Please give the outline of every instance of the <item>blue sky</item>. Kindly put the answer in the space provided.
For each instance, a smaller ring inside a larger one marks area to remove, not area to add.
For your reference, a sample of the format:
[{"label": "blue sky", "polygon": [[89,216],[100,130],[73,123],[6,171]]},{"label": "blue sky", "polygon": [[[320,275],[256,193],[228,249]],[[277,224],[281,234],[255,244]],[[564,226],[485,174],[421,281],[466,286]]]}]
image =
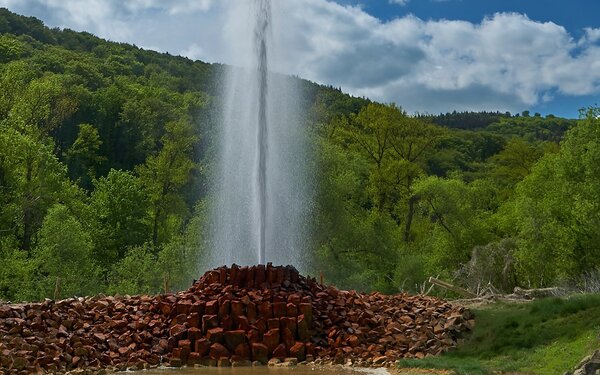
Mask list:
[{"label": "blue sky", "polygon": [[[388,20],[412,14],[424,20],[433,19],[463,20],[475,23],[498,12],[512,12],[525,14],[533,20],[543,22],[552,22],[566,28],[573,37],[580,38],[584,33],[585,28],[598,28],[600,24],[600,1],[596,0],[407,0],[343,0],[338,3],[357,6],[380,19]],[[567,96],[558,94],[555,100],[531,106],[531,110],[543,113],[553,113],[570,117],[577,117],[577,108],[600,104],[600,94],[576,96]]]},{"label": "blue sky", "polygon": [[581,33],[584,27],[598,27],[599,23],[598,18],[600,14],[600,1],[594,0],[411,0],[407,1],[375,0],[344,0],[338,2],[345,4],[359,6],[369,13],[381,19],[387,20],[409,14],[413,14],[423,19],[457,19],[475,22],[480,22],[483,17],[492,15],[498,12],[514,12],[527,14],[530,18],[539,21],[551,21],[565,27],[575,33]]},{"label": "blue sky", "polygon": [[[275,36],[281,48],[275,62],[276,70],[342,88],[346,92],[384,102],[395,102],[410,112],[436,113],[455,110],[494,110],[520,112],[524,110],[576,118],[579,108],[600,103],[600,0],[337,0],[277,0],[273,2]],[[18,13],[38,17],[50,26],[89,31],[101,37],[210,62],[241,64],[234,29],[248,18],[241,10],[249,0],[1,0],[0,4]]]}]

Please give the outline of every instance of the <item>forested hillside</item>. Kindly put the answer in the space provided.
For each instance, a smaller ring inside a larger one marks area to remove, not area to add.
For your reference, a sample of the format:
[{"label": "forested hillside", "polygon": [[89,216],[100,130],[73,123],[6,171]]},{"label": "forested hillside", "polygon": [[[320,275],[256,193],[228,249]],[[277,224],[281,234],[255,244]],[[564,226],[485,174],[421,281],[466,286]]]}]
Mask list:
[{"label": "forested hillside", "polygon": [[[220,102],[219,79],[225,67],[144,50],[130,45],[107,42],[86,33],[46,28],[38,19],[22,17],[0,8],[0,264],[0,299],[17,301],[98,293],[153,293],[186,287],[198,274],[203,254],[210,250],[206,238],[207,214],[211,205],[210,180]],[[311,243],[307,249],[313,274],[323,272],[327,281],[342,286],[386,291],[413,290],[431,274],[471,287],[491,282],[499,289],[573,281],[600,266],[600,125],[597,108],[584,111],[582,120],[493,113],[454,113],[436,116],[408,116],[401,108],[351,97],[335,89],[302,80],[307,116],[306,131],[316,151],[311,164],[318,183]]]}]

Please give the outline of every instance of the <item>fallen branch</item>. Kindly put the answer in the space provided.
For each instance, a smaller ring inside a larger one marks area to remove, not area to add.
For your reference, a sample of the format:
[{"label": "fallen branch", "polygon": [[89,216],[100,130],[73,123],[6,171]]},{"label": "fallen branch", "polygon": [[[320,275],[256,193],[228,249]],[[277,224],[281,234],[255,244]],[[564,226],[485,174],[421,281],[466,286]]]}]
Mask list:
[{"label": "fallen branch", "polygon": [[511,296],[519,297],[528,299],[549,297],[563,295],[564,291],[557,287],[542,288],[536,289],[524,289],[517,287],[515,287]]},{"label": "fallen branch", "polygon": [[429,277],[429,282],[434,285],[450,290],[463,296],[469,298],[476,298],[477,296],[476,294],[469,291],[463,288],[456,286],[433,277]]}]

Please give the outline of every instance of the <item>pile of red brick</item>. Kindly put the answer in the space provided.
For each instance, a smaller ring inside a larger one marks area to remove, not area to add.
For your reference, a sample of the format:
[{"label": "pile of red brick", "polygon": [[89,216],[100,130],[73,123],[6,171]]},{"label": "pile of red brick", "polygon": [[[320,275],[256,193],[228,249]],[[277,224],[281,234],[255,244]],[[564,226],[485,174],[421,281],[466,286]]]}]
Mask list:
[{"label": "pile of red brick", "polygon": [[164,363],[172,365],[248,363],[253,360],[265,363],[271,358],[295,357],[299,360],[322,358],[342,362],[350,360],[379,364],[405,357],[421,357],[438,354],[454,346],[461,334],[472,327],[473,322],[468,311],[435,298],[402,294],[391,296],[342,291],[321,285],[313,279],[300,276],[294,268],[266,266],[240,267],[234,265],[230,268],[223,267],[208,272],[188,290],[174,295],[129,297],[125,298],[103,297],[72,299],[54,303],[49,301],[39,304],[0,306],[0,372],[66,371],[77,368],[143,368]]},{"label": "pile of red brick", "polygon": [[38,372],[42,369],[49,372],[60,372],[76,368],[105,368],[111,366],[127,366],[159,365],[162,356],[168,354],[168,321],[157,306],[167,297],[161,296],[155,297],[142,296],[127,298],[102,297],[70,299],[57,302],[49,301],[38,304],[0,306],[0,374],[4,369],[14,373],[27,373]]}]

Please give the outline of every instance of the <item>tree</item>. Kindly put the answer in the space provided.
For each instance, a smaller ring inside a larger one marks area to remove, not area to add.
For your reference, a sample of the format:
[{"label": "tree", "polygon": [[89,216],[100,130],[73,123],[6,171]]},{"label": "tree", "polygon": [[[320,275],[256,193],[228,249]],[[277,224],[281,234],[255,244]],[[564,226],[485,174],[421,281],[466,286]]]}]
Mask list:
[{"label": "tree", "polygon": [[57,204],[49,209],[39,233],[39,244],[35,250],[35,260],[39,268],[40,276],[40,298],[47,297],[52,298],[58,288],[58,297],[65,297],[90,295],[99,291],[97,268],[92,260],[93,243],[91,238],[82,225],[74,216],[67,207],[61,204]]},{"label": "tree", "polygon": [[144,293],[148,294],[186,289],[198,278],[203,256],[207,248],[206,242],[202,234],[206,232],[206,202],[199,202],[194,215],[187,225],[183,234],[175,236],[167,243],[163,245],[157,255],[153,246],[147,245],[137,246],[129,248],[124,258],[115,263],[109,276],[109,290],[114,293],[129,294],[137,294]]},{"label": "tree", "polygon": [[30,81],[34,79],[38,72],[30,67],[25,61],[16,61],[4,65],[1,71],[0,78],[0,87],[3,87],[0,91],[0,122],[5,122],[8,118],[10,112],[15,104],[23,94]]},{"label": "tree", "polygon": [[5,233],[13,233],[19,240],[21,250],[29,251],[32,247],[35,234],[40,226],[48,208],[57,202],[61,201],[73,204],[81,198],[78,191],[70,182],[67,175],[65,166],[57,160],[50,146],[40,142],[28,135],[20,133],[10,127],[0,126],[0,200],[2,207],[0,214],[0,230]]},{"label": "tree", "polygon": [[538,149],[529,143],[519,138],[513,137],[508,142],[502,151],[489,159],[493,165],[493,169],[491,173],[492,177],[499,183],[514,184],[521,180],[529,174],[533,165],[544,154]]},{"label": "tree", "polygon": [[[166,125],[166,134],[161,138],[162,148],[158,154],[148,157],[145,164],[137,168],[140,177],[149,194],[152,225],[152,242],[156,247],[162,242],[168,241],[173,233],[179,230],[182,223],[175,215],[174,222],[167,222],[170,214],[176,214],[180,217],[186,210],[185,203],[179,193],[181,188],[189,181],[191,172],[196,167],[190,156],[197,138],[188,122],[184,120],[179,121],[171,122]],[[169,229],[169,225],[175,226]],[[160,230],[163,230],[162,236]]]},{"label": "tree", "polygon": [[534,146],[520,138],[514,137],[508,141],[503,150],[489,159],[490,164],[489,178],[493,181],[499,192],[499,201],[505,201],[514,195],[514,189],[517,183],[529,175],[534,164],[543,154],[543,150]]},{"label": "tree", "polygon": [[146,246],[137,246],[130,249],[125,257],[114,264],[109,276],[109,281],[108,290],[111,293],[128,294],[155,294],[162,291],[162,276],[157,267],[157,260],[152,247]]},{"label": "tree", "polygon": [[80,184],[89,191],[92,180],[96,177],[96,173],[100,163],[107,159],[99,155],[99,151],[102,144],[98,131],[93,125],[87,124],[80,124],[77,138],[67,151],[65,156],[69,169],[70,175],[72,179],[81,178]]},{"label": "tree", "polygon": [[34,263],[27,253],[19,249],[19,244],[17,240],[14,236],[7,236],[0,232],[0,260],[2,265],[0,268],[0,300],[19,302],[37,299],[39,297],[36,292],[36,283],[35,285],[37,271]]},{"label": "tree", "polygon": [[414,188],[415,194],[419,199],[419,206],[421,214],[431,222],[432,227],[425,231],[426,238],[422,239],[421,246],[422,251],[426,251],[432,273],[446,273],[450,270],[454,270],[469,261],[471,252],[474,246],[487,244],[495,238],[488,223],[490,219],[490,212],[480,207],[485,200],[481,198],[485,191],[485,187],[477,184],[468,184],[456,178],[445,179],[433,176],[419,179]]},{"label": "tree", "polygon": [[149,212],[150,207],[147,193],[140,179],[130,172],[111,169],[106,177],[93,181],[93,191],[90,198],[88,218],[89,227],[96,246],[93,258],[106,270],[110,269],[111,265],[124,257],[129,247],[140,246],[151,238],[151,230]]},{"label": "tree", "polygon": [[0,63],[6,63],[13,60],[17,59],[22,56],[25,52],[28,46],[11,35],[2,34],[0,37]]},{"label": "tree", "polygon": [[[165,288],[172,290],[183,290],[188,288],[192,284],[194,280],[199,278],[204,258],[209,248],[204,234],[208,233],[207,222],[207,202],[201,201],[196,205],[194,216],[187,224],[183,233],[164,245],[158,255],[158,267],[162,272]],[[190,259],[196,260],[190,263]]]},{"label": "tree", "polygon": [[13,126],[20,131],[31,135],[41,140],[62,123],[66,119],[70,117],[77,109],[77,103],[74,98],[70,95],[66,86],[65,78],[58,75],[49,74],[40,78],[32,80],[27,87],[18,98],[15,102],[8,115]]},{"label": "tree", "polygon": [[404,166],[403,170],[405,171],[402,182],[405,193],[406,217],[405,215],[403,238],[405,242],[411,242],[411,228],[415,211],[415,205],[418,197],[412,194],[412,190],[413,184],[416,178],[423,173],[424,166],[426,162],[427,153],[433,149],[436,143],[444,133],[439,127],[424,123],[417,119],[411,118],[405,116],[394,130],[392,144],[393,155],[398,159],[402,161]]},{"label": "tree", "polygon": [[339,137],[347,144],[363,153],[366,159],[372,163],[373,167],[369,177],[369,190],[372,194],[374,206],[382,213],[385,209],[392,214],[398,223],[404,222],[404,241],[409,242],[415,201],[411,196],[411,188],[415,178],[423,172],[427,151],[432,149],[443,133],[439,127],[427,124],[417,119],[409,117],[394,105],[385,105],[373,103],[363,108],[358,115],[350,117],[343,125],[343,131],[339,132]]},{"label": "tree", "polygon": [[549,285],[560,279],[574,277],[600,266],[600,254],[597,247],[600,242],[600,175],[600,110],[591,107],[585,114],[585,119],[579,125],[568,132],[559,152],[555,154],[546,154],[533,168],[532,173],[517,186],[517,196],[513,206],[515,211],[515,221],[517,225],[519,249],[517,253],[520,269],[521,280],[536,286]]}]

